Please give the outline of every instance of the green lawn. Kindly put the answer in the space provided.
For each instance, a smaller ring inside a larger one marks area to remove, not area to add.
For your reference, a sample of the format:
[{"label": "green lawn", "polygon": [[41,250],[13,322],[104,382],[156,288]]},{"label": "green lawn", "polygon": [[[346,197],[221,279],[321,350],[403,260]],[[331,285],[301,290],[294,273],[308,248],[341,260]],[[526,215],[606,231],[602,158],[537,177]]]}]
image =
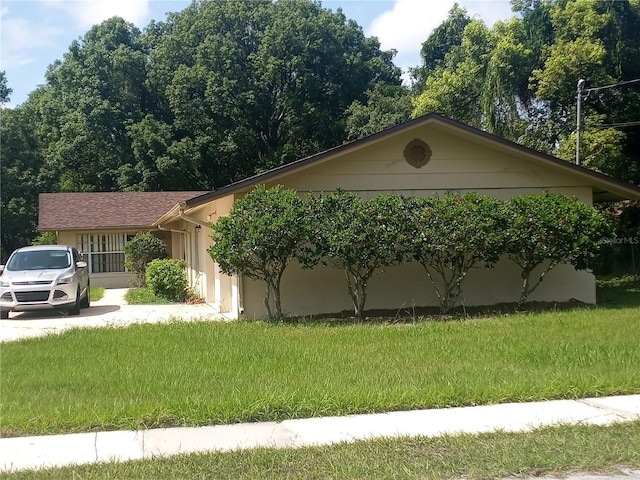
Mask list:
[{"label": "green lawn", "polygon": [[636,307],[640,306],[640,276],[627,275],[623,277],[617,277],[598,281],[597,298],[598,305],[611,308],[624,307]]},{"label": "green lawn", "polygon": [[90,292],[90,298],[91,302],[100,300],[104,295],[105,291],[105,287],[91,287]]},{"label": "green lawn", "polygon": [[527,313],[458,321],[421,321],[397,324],[271,324],[260,322],[206,323],[175,323],[163,325],[135,325],[122,329],[76,329],[59,335],[3,344],[0,358],[2,415],[0,431],[3,436],[186,425],[199,425],[422,408],[634,393],[640,393],[640,296],[635,283],[605,288],[600,295],[611,300],[611,306],[542,313]]},{"label": "green lawn", "polygon": [[128,304],[167,304],[172,303],[165,298],[156,295],[151,288],[145,287],[140,287],[138,288],[132,288],[127,291],[125,295],[125,299]]}]

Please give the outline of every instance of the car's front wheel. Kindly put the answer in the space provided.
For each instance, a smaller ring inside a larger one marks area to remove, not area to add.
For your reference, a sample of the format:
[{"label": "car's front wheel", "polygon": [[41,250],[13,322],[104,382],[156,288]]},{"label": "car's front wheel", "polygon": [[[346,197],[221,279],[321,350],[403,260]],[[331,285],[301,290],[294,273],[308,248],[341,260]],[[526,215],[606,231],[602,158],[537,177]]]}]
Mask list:
[{"label": "car's front wheel", "polygon": [[69,306],[68,313],[70,315],[79,315],[80,311],[80,303],[81,299],[80,294],[80,289],[78,288],[76,295],[76,299],[74,303],[70,308]]},{"label": "car's front wheel", "polygon": [[81,300],[80,304],[80,308],[89,308],[90,306],[90,284],[87,284],[85,295]]}]

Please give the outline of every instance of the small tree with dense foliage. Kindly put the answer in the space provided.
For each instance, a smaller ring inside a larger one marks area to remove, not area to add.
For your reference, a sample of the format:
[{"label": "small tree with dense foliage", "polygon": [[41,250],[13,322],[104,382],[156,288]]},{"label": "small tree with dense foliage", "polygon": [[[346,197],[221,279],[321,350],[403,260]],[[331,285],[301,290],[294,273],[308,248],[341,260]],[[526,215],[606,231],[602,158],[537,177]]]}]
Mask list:
[{"label": "small tree with dense foliage", "polygon": [[303,266],[311,266],[312,259],[311,250],[309,245],[311,228],[308,201],[299,197],[295,191],[278,186],[268,189],[263,186],[258,186],[245,197],[236,201],[229,215],[218,220],[213,226],[213,244],[208,251],[213,260],[217,262],[222,272],[229,275],[236,274],[265,282],[267,287],[264,303],[269,319],[279,319],[283,317],[281,301],[281,279],[286,268],[294,260],[300,261]]},{"label": "small tree with dense foliage", "polygon": [[410,218],[412,232],[412,255],[423,267],[436,292],[442,313],[448,312],[457,302],[462,292],[462,282],[472,267],[483,265],[488,268],[493,267],[504,250],[505,238],[504,239],[505,219],[503,202],[494,198],[471,192],[461,195],[447,194],[443,197],[424,197],[411,199],[410,210],[412,214]]},{"label": "small tree with dense foliage", "polygon": [[163,259],[167,257],[166,247],[163,241],[151,233],[146,232],[135,235],[133,239],[126,244],[124,249],[125,255],[125,266],[130,272],[134,274],[134,286],[145,286],[145,275],[147,266],[152,260],[159,259]]},{"label": "small tree with dense foliage", "polygon": [[145,277],[147,285],[151,288],[155,295],[166,298],[170,301],[179,302],[184,302],[188,296],[188,282],[185,269],[187,264],[184,260],[178,259],[153,259],[146,267]]},{"label": "small tree with dense foliage", "polygon": [[579,269],[589,268],[601,246],[613,236],[613,231],[603,215],[594,208],[574,198],[569,198],[560,194],[545,194],[541,195],[526,195],[513,198],[508,203],[509,220],[507,233],[509,258],[521,268],[522,286],[518,304],[522,306],[529,296],[541,283],[547,273],[561,263],[568,263]]},{"label": "small tree with dense foliage", "polygon": [[389,266],[402,262],[405,257],[406,245],[405,199],[396,195],[382,195],[363,202],[357,194],[340,190],[318,198],[316,205],[315,237],[319,253],[327,258],[330,263],[345,271],[349,295],[352,301],[355,315],[359,319],[363,318],[367,294],[367,283],[375,273]]},{"label": "small tree with dense foliage", "polygon": [[54,232],[49,231],[45,232],[42,232],[32,241],[32,245],[53,245],[57,244],[57,234]]}]

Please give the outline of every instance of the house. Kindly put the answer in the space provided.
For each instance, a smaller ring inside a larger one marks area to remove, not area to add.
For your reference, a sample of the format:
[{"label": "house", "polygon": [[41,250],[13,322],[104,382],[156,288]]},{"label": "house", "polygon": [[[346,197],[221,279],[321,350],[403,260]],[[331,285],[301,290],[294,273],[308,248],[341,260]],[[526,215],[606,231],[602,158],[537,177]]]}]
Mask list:
[{"label": "house", "polygon": [[[279,184],[298,191],[317,194],[338,189],[356,191],[366,200],[384,192],[412,196],[474,191],[504,199],[519,195],[549,192],[575,197],[589,205],[599,202],[640,199],[640,188],[525,147],[438,115],[429,114],[367,137],[282,166],[211,192],[194,192],[191,197],[176,201],[144,228],[165,233],[172,256],[187,259],[190,279],[195,290],[218,310],[232,316],[263,317],[265,313],[263,303],[264,285],[251,279],[224,275],[206,252],[211,244],[210,225],[229,213],[235,201],[260,184],[271,186]],[[285,273],[282,282],[282,308],[291,315],[308,315],[343,311],[351,308],[343,273],[331,267],[317,267],[311,271],[292,264]],[[369,284],[367,309],[410,309],[415,306],[437,305],[437,299],[421,267],[410,263],[388,269],[373,278]],[[519,273],[515,265],[504,258],[493,270],[474,270],[467,277],[461,301],[466,305],[486,305],[516,301],[519,293]],[[591,272],[574,270],[570,265],[560,265],[546,276],[544,282],[529,298],[533,301],[576,301],[595,304],[595,279]],[[75,244],[83,251],[83,236],[106,227],[89,227],[90,221],[80,226],[68,224],[60,241]],[[40,229],[51,230],[46,209],[41,214]]]},{"label": "house", "polygon": [[124,264],[124,245],[138,232],[152,231],[166,243],[169,255],[189,261],[191,250],[184,237],[158,228],[156,221],[177,203],[208,192],[198,191],[173,191],[163,192],[40,193],[39,198],[39,216],[38,229],[42,232],[47,231],[56,232],[59,244],[67,244],[75,246],[88,262],[92,285],[110,288],[128,287],[133,277],[130,273],[126,272]]}]

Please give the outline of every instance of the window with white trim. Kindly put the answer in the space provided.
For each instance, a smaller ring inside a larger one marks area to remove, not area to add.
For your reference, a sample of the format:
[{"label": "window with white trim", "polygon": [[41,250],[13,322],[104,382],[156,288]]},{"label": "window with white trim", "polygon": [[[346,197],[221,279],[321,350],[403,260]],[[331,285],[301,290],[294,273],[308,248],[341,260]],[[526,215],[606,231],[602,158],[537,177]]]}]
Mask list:
[{"label": "window with white trim", "polygon": [[116,233],[112,234],[82,234],[78,235],[78,244],[79,250],[88,264],[90,273],[122,273],[126,272],[124,263],[125,259],[124,246],[136,235],[133,233]]}]

